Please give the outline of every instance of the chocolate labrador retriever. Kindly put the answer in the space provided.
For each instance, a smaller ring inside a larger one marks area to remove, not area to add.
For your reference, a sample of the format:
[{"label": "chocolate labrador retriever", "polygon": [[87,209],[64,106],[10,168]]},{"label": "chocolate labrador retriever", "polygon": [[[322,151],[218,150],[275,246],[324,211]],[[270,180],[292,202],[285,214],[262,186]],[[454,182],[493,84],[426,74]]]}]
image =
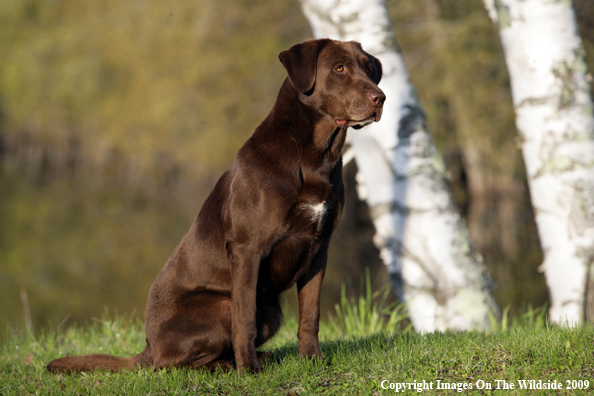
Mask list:
[{"label": "chocolate labrador retriever", "polygon": [[238,152],[235,163],[217,182],[190,229],[172,254],[150,289],[146,311],[146,349],[135,357],[123,358],[102,354],[61,358],[48,363],[49,371],[81,371],[104,369],[115,371],[134,366],[161,368],[186,366],[231,369],[233,356],[238,371],[259,371],[261,364],[256,349],[274,335],[282,321],[280,294],[297,283],[299,306],[298,348],[301,356],[322,358],[318,339],[320,290],[325,271],[329,240],[340,216],[344,201],[341,151],[348,127],[359,128],[380,119],[385,96],[377,86],[383,73],[379,60],[365,52],[359,43],[323,39],[306,41],[280,53],[279,58],[288,73],[272,109]]}]

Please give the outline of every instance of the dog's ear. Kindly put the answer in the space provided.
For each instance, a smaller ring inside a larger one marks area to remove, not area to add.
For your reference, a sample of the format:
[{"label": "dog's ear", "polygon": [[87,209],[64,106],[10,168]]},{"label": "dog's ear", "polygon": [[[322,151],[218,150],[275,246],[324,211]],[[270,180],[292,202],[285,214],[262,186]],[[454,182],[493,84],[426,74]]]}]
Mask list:
[{"label": "dog's ear", "polygon": [[380,81],[382,76],[382,65],[379,59],[373,56],[368,54],[368,57],[371,64],[371,70],[369,74],[370,79],[376,84],[379,84]]},{"label": "dog's ear", "polygon": [[281,62],[287,71],[289,79],[295,88],[301,92],[309,92],[314,86],[316,78],[316,73],[318,50],[318,40],[310,40],[293,46],[289,49],[280,53],[279,58]]}]

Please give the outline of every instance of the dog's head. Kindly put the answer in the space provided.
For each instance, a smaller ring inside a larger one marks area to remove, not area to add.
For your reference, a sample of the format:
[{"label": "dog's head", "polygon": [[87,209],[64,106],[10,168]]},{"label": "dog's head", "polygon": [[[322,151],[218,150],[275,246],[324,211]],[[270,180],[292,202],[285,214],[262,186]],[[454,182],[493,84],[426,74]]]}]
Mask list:
[{"label": "dog's head", "polygon": [[327,39],[306,41],[280,53],[279,58],[287,71],[290,82],[301,94],[302,101],[322,114],[333,118],[337,126],[360,128],[375,121],[379,121],[381,117],[385,95],[377,85],[382,77],[382,66],[378,59],[364,51],[359,43],[353,41],[349,42],[344,42]]}]

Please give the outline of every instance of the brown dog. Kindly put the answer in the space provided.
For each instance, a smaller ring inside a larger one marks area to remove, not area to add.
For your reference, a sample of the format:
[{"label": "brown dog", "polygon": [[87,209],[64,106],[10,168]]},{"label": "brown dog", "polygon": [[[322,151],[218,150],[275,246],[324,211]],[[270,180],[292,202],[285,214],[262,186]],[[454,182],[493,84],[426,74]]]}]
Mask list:
[{"label": "brown dog", "polygon": [[116,371],[137,365],[159,368],[177,366],[231,368],[230,360],[234,357],[238,371],[257,371],[261,366],[255,349],[275,334],[282,321],[280,294],[297,283],[299,305],[299,352],[301,356],[322,358],[318,339],[320,291],[326,265],[329,240],[341,213],[344,201],[341,152],[348,126],[358,128],[380,119],[385,96],[378,86],[382,72],[380,61],[363,51],[359,43],[324,39],[306,41],[280,53],[279,57],[288,74],[271,111],[239,151],[234,164],[219,180],[205,202],[194,223],[173,253],[151,287],[146,310],[146,349],[134,357],[122,358],[101,354],[56,359],[48,364],[49,371],[84,371],[103,368]]}]

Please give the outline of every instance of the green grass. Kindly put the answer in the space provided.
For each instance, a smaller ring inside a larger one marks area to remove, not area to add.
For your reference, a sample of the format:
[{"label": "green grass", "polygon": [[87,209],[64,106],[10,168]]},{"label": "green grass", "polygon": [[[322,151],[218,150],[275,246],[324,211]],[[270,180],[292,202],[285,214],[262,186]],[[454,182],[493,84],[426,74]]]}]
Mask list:
[{"label": "green grass", "polygon": [[346,295],[346,286],[343,282],[341,289],[341,297],[339,303],[335,304],[336,317],[331,317],[328,323],[332,334],[359,337],[371,334],[380,333],[392,334],[399,330],[409,331],[412,327],[411,323],[405,324],[408,316],[405,304],[398,305],[396,301],[387,305],[388,296],[390,292],[390,284],[386,284],[383,288],[376,292],[372,292],[370,272],[367,266],[364,280],[362,280],[360,294],[357,300],[353,298],[348,299]]},{"label": "green grass", "polygon": [[139,369],[121,373],[99,372],[67,375],[46,373],[45,363],[60,356],[101,352],[127,357],[142,350],[144,342],[143,326],[137,318],[105,315],[103,319],[86,327],[44,331],[36,335],[29,333],[13,334],[0,346],[0,395],[77,395],[100,394],[135,395],[362,395],[393,394],[396,390],[382,389],[382,383],[430,383],[434,388],[423,393],[457,393],[457,390],[437,390],[437,381],[476,386],[478,380],[491,384],[498,394],[518,394],[527,392],[515,389],[511,391],[497,390],[497,380],[504,380],[518,387],[518,380],[559,381],[564,388],[556,393],[568,394],[588,392],[565,389],[568,381],[575,381],[576,387],[588,380],[590,390],[594,385],[594,358],[593,353],[594,325],[571,329],[549,326],[544,323],[517,322],[506,330],[498,329],[491,332],[450,332],[420,335],[409,330],[390,334],[385,332],[363,337],[345,335],[339,336],[335,325],[322,324],[320,332],[325,362],[299,359],[296,340],[297,320],[290,315],[279,334],[262,349],[276,354],[281,362],[268,365],[262,373],[255,375],[217,372],[213,373],[182,369],[163,370]]}]

